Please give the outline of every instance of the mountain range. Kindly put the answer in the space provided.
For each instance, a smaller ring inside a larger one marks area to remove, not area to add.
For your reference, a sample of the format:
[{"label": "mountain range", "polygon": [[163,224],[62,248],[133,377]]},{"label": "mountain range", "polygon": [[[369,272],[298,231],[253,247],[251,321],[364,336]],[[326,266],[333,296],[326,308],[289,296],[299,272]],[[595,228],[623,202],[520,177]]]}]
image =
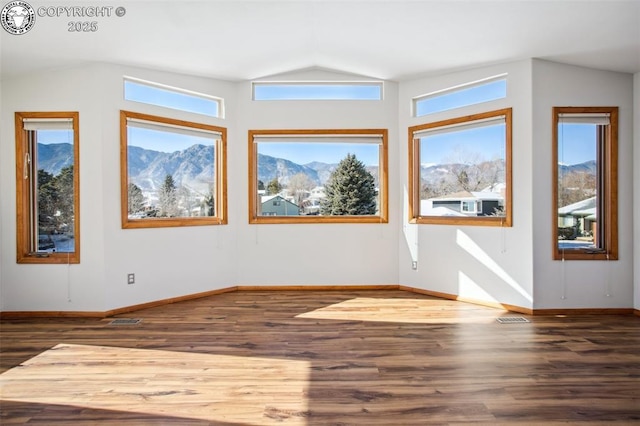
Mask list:
[{"label": "mountain range", "polygon": [[[199,192],[208,192],[215,159],[213,146],[194,145],[186,149],[170,153],[155,151],[133,146],[128,146],[128,163],[130,180],[144,191],[156,191],[164,180],[167,174],[171,174],[177,186],[184,186]],[[290,178],[299,173],[304,173],[315,185],[323,186],[337,165],[320,162],[312,162],[305,164],[298,164],[286,159],[258,154],[258,179],[266,184],[274,178],[286,186]],[[65,166],[72,164],[73,152],[73,144],[59,143],[61,144],[38,144],[38,157],[39,167],[55,175]],[[423,179],[436,179],[449,171],[452,165],[440,164],[442,165],[423,165],[420,172]],[[595,174],[596,167],[595,160],[573,165],[559,165],[559,170],[565,173],[577,171]],[[367,166],[368,170],[378,182],[378,166]]]},{"label": "mountain range", "polygon": [[[207,192],[210,184],[210,178],[214,170],[215,153],[212,146],[194,145],[186,149],[169,153],[146,149],[135,146],[128,146],[128,165],[130,180],[144,191],[155,192],[162,184],[167,174],[172,175],[176,186],[185,186],[198,192]],[[281,158],[258,154],[258,179],[266,184],[274,178],[286,186],[292,176],[300,173],[305,174],[315,185],[323,185],[338,165],[319,162],[313,162],[303,165]],[[38,144],[38,155],[39,167],[55,175],[59,173],[62,168],[72,163],[73,148],[71,144],[63,143],[59,144]],[[366,167],[377,179],[377,167]]]}]

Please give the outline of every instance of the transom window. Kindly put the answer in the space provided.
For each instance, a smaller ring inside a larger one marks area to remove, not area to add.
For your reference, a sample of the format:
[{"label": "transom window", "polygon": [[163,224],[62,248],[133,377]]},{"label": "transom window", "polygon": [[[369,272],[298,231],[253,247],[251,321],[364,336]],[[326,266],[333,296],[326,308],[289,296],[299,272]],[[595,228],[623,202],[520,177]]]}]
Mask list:
[{"label": "transom window", "polygon": [[384,223],[388,222],[387,129],[349,129],[342,130],[249,130],[249,223]]},{"label": "transom window", "polygon": [[504,74],[437,91],[417,97],[413,99],[413,110],[414,116],[418,117],[443,111],[500,99],[505,98],[507,94],[507,75]]},{"label": "transom window", "polygon": [[268,100],[381,100],[383,95],[383,82],[253,82],[253,100],[263,101]]},{"label": "transom window", "polygon": [[131,77],[125,77],[124,82],[124,99],[130,101],[134,101],[177,110],[206,115],[214,117],[223,118],[223,99],[205,94],[166,85],[133,78]]},{"label": "transom window", "polygon": [[460,224],[492,226],[511,226],[511,108],[409,127],[409,183],[410,203],[409,207],[410,221],[414,223]]},{"label": "transom window", "polygon": [[80,263],[79,168],[79,112],[16,112],[15,117],[16,143],[17,218],[17,263]]},{"label": "transom window", "polygon": [[123,228],[163,227],[226,224],[226,214],[226,128],[125,111],[121,111],[121,215]]},{"label": "transom window", "polygon": [[553,111],[553,247],[553,259],[618,259],[617,191],[617,167],[618,107],[555,107]]}]

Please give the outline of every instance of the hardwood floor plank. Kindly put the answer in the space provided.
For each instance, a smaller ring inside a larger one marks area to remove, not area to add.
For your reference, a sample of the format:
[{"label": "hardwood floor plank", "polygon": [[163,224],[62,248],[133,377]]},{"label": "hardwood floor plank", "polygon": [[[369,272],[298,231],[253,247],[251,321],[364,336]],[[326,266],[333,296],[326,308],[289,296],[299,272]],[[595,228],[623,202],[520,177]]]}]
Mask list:
[{"label": "hardwood floor plank", "polygon": [[553,316],[527,316],[529,323],[498,324],[496,318],[514,313],[402,291],[361,289],[352,291],[253,291],[228,293],[130,312],[116,317],[142,319],[138,325],[110,325],[112,318],[25,318],[0,321],[0,424],[193,425],[345,425],[576,424],[629,424],[640,423],[640,317],[625,315],[584,315],[568,318]]}]

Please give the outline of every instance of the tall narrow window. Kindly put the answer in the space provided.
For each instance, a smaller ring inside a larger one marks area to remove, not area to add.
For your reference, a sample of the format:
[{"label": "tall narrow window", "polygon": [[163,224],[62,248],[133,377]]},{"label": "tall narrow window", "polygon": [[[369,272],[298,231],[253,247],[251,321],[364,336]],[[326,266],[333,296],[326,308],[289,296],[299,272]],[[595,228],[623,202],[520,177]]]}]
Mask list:
[{"label": "tall narrow window", "polygon": [[16,145],[17,219],[17,263],[79,263],[80,259],[79,177],[79,114],[75,112],[16,112],[15,117]]},{"label": "tall narrow window", "polygon": [[553,253],[554,259],[618,259],[617,188],[617,129],[618,111],[617,107],[554,107],[553,112]]},{"label": "tall narrow window", "polygon": [[511,226],[511,108],[425,124],[409,128],[409,165],[410,221],[414,223],[497,226]]},{"label": "tall narrow window", "polygon": [[346,130],[255,130],[249,132],[249,223],[386,223],[388,211],[387,182],[387,129],[350,129]]},{"label": "tall narrow window", "polygon": [[121,111],[121,219],[123,228],[165,227],[226,224],[226,128],[125,111]]}]

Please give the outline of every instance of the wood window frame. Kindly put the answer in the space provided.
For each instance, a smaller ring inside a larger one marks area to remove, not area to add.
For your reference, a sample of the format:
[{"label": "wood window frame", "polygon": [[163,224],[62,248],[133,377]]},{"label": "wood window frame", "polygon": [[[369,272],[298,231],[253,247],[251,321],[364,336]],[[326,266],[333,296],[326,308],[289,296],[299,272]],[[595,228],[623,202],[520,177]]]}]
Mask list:
[{"label": "wood window frame", "polygon": [[[140,113],[130,111],[120,110],[120,134],[121,146],[120,152],[121,174],[121,223],[123,229],[172,227],[217,225],[227,224],[227,186],[226,151],[227,129],[222,127]],[[220,134],[220,138],[215,145],[215,203],[214,216],[152,218],[130,219],[128,212],[128,131],[127,119],[140,120],[167,126],[168,129],[173,126],[203,130]]]},{"label": "wood window frame", "polygon": [[[618,260],[618,117],[618,107],[570,107],[553,107],[552,112],[552,254],[554,260]],[[560,249],[558,245],[558,160],[558,147],[559,141],[558,126],[560,122],[560,116],[562,114],[609,114],[610,124],[598,134],[597,160],[598,170],[598,196],[597,207],[598,215],[604,218],[604,231],[600,231],[601,240],[600,247],[595,249]]]},{"label": "wood window frame", "polygon": [[[17,263],[22,264],[80,264],[80,188],[79,133],[79,112],[69,111],[65,112],[15,112],[16,167],[16,213]],[[40,252],[34,247],[37,243],[37,233],[32,230],[38,227],[38,220],[35,216],[36,204],[32,199],[36,192],[38,174],[35,162],[32,157],[32,152],[36,149],[29,144],[37,144],[37,140],[29,136],[29,131],[24,128],[24,119],[34,119],[51,120],[68,119],[72,120],[73,138],[73,158],[74,216],[73,232],[74,238],[74,252],[58,252],[46,253]]]},{"label": "wood window frame", "polygon": [[[408,215],[409,223],[420,224],[461,225],[507,227],[511,227],[513,223],[512,214],[512,107],[496,110],[412,126],[408,128],[408,162],[408,192],[409,196]],[[435,216],[420,216],[420,139],[414,136],[421,131],[458,126],[476,121],[480,122],[503,115],[505,119],[505,189],[504,216],[479,216],[467,217]]]},{"label": "wood window frame", "polygon": [[[290,129],[280,130],[269,129],[271,130],[248,130],[248,166],[249,174],[248,215],[250,224],[303,224],[346,223],[388,223],[388,129],[304,129],[294,130]],[[381,141],[379,148],[378,161],[379,167],[378,173],[379,187],[379,206],[377,215],[349,215],[321,216],[317,215],[301,216],[268,216],[258,215],[258,182],[257,159],[258,149],[254,138],[269,135],[291,137],[299,136],[306,137],[339,136],[344,135],[347,142],[348,137],[358,135],[381,135]]]}]

